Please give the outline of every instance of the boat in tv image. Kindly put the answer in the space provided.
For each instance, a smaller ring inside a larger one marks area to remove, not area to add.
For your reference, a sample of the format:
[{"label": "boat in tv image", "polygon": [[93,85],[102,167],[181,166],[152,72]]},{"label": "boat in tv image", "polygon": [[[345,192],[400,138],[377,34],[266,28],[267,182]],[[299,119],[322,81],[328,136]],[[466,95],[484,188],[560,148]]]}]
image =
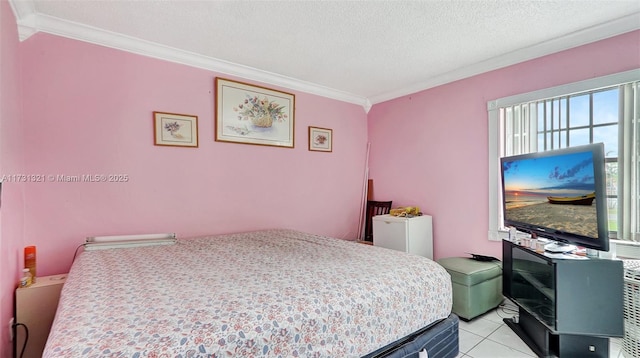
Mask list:
[{"label": "boat in tv image", "polygon": [[588,194],[579,196],[551,196],[547,197],[549,203],[554,204],[558,204],[581,205],[592,205],[593,201],[595,198],[595,192],[593,192]]},{"label": "boat in tv image", "polygon": [[602,143],[588,145],[501,158],[501,165],[504,220],[505,226],[512,226],[521,231],[547,238],[566,244],[570,244],[608,252],[609,247],[607,210],[606,203],[606,177],[604,159],[604,147]]}]

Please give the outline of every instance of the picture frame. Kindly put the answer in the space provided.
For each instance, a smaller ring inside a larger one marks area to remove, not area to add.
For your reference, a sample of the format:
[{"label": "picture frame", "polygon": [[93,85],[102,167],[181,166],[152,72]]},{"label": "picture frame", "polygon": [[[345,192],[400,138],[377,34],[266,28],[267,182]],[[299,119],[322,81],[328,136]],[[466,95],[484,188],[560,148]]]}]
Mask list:
[{"label": "picture frame", "polygon": [[309,147],[309,151],[332,152],[332,129],[324,128],[309,126]]},{"label": "picture frame", "polygon": [[290,93],[275,90],[232,80],[215,77],[215,141],[259,145],[294,148],[295,110],[295,95]]},{"label": "picture frame", "polygon": [[161,146],[192,147],[198,147],[198,117],[193,115],[163,112],[153,111],[154,127],[154,145]]}]

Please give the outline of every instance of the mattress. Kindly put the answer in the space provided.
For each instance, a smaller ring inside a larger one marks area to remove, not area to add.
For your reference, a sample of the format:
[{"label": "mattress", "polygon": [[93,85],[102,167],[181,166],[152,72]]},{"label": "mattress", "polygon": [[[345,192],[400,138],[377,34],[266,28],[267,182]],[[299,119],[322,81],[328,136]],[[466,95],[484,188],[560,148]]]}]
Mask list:
[{"label": "mattress", "polygon": [[452,296],[450,276],[441,266],[429,259],[396,251],[290,230],[267,230],[255,232],[181,239],[174,245],[85,251],[74,262],[62,291],[59,305],[43,357],[196,357],[200,356],[215,357],[359,357],[376,351],[414,332],[447,318],[451,314]]}]

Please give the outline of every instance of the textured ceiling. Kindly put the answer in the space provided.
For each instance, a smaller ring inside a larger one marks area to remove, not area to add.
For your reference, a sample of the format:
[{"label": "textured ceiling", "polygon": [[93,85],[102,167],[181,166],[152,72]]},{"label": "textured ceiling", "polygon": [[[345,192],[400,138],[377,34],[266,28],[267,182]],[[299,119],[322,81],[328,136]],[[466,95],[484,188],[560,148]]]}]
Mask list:
[{"label": "textured ceiling", "polygon": [[501,1],[497,0],[435,1],[137,1],[11,0],[20,24],[33,27],[35,32],[59,27],[47,24],[62,21],[84,28],[126,35],[129,40],[140,40],[196,54],[247,70],[245,78],[261,72],[257,79],[271,78],[301,83],[305,86],[321,88],[371,103],[375,103],[482,72],[640,28],[640,1]]}]

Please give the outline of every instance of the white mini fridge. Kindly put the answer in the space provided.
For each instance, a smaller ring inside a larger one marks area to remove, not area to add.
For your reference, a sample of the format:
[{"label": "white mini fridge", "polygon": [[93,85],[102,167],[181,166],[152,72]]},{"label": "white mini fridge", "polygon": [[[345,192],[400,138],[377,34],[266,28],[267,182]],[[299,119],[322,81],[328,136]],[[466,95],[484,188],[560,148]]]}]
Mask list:
[{"label": "white mini fridge", "polygon": [[398,217],[387,215],[379,215],[372,218],[373,226],[373,245],[410,253],[433,259],[433,246],[432,217],[427,215],[417,216],[412,218]]}]

